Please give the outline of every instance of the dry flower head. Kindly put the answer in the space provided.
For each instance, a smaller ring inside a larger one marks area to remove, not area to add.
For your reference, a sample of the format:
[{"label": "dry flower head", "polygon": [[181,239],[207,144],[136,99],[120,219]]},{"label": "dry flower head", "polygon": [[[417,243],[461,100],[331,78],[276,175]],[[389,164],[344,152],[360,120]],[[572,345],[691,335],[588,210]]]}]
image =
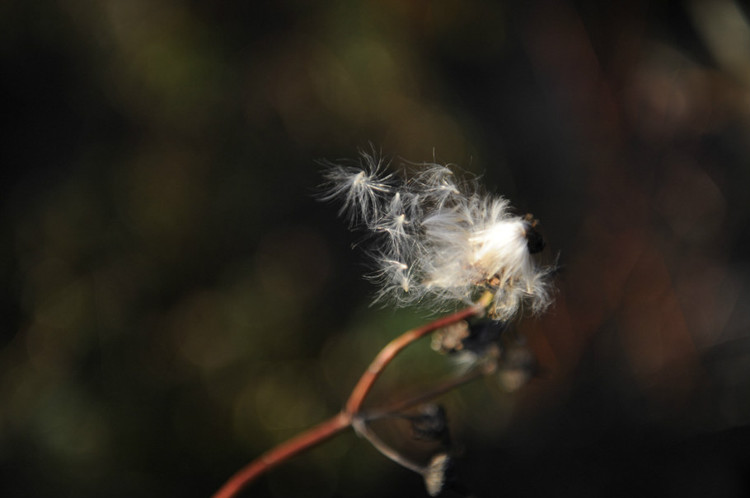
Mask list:
[{"label": "dry flower head", "polygon": [[370,252],[377,269],[371,276],[380,286],[376,299],[390,301],[400,306],[424,302],[441,311],[458,303],[472,303],[480,292],[490,290],[494,296],[488,311],[493,318],[505,321],[513,319],[524,306],[534,312],[542,312],[550,303],[549,276],[553,268],[538,263],[534,254],[542,250],[543,242],[532,217],[512,215],[508,201],[501,197],[482,193],[475,181],[459,180],[448,166],[426,163],[421,170],[409,178],[400,178],[386,171],[387,163],[376,153],[362,152],[358,161],[342,164],[326,163],[323,200],[342,200],[341,213],[348,217],[353,226],[364,228],[377,237],[375,247]]}]

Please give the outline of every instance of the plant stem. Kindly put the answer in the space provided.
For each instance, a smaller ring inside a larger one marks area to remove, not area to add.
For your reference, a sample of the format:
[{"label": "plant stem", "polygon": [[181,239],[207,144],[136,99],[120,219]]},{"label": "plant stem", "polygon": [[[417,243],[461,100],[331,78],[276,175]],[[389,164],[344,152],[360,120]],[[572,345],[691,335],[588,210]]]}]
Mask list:
[{"label": "plant stem", "polygon": [[365,438],[382,454],[396,463],[419,474],[424,474],[425,470],[424,466],[418,464],[406,458],[397,451],[393,449],[382,440],[368,427],[364,420],[355,417],[353,422],[353,426],[357,434]]},{"label": "plant stem", "polygon": [[352,415],[357,414],[360,410],[365,399],[377,379],[386,367],[395,357],[401,351],[413,342],[438,329],[476,315],[482,313],[484,309],[484,297],[477,304],[427,324],[421,327],[410,330],[393,340],[381,350],[358,381],[346,403],[344,411]]},{"label": "plant stem", "polygon": [[294,456],[323,442],[351,426],[352,418],[341,411],[340,413],[266,452],[239,471],[233,476],[214,494],[212,498],[231,498],[236,496],[242,489],[259,476],[272,468],[277,466]]},{"label": "plant stem", "polygon": [[422,392],[408,398],[403,399],[382,408],[360,412],[358,417],[364,421],[368,422],[396,415],[400,412],[429,401],[477,379],[485,376],[493,372],[481,368],[477,368],[462,376],[454,379],[450,379],[436,386],[428,391]]},{"label": "plant stem", "polygon": [[358,415],[365,400],[375,382],[382,372],[398,353],[410,344],[436,330],[464,319],[482,314],[491,296],[487,293],[474,305],[423,326],[406,332],[392,341],[381,350],[356,384],[343,409],[340,413],[270,450],[251,462],[233,476],[214,494],[212,498],[233,498],[254,480],[267,471],[283,463],[290,458],[321,443],[339,433],[351,427],[354,417]]}]

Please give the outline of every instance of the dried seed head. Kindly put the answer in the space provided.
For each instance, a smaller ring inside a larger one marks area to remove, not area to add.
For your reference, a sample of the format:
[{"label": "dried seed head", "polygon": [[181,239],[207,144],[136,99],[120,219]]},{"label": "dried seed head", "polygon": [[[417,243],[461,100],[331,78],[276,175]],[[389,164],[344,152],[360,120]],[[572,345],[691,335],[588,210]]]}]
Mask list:
[{"label": "dried seed head", "polygon": [[343,166],[327,163],[324,199],[340,199],[343,203],[341,212],[346,213],[353,225],[360,225],[379,236],[379,245],[371,252],[377,268],[370,277],[380,285],[376,300],[390,300],[401,306],[425,302],[439,309],[447,308],[458,302],[471,303],[480,291],[489,289],[494,293],[489,315],[505,322],[515,317],[524,305],[536,312],[542,312],[550,303],[549,277],[553,268],[540,265],[533,256],[544,248],[544,241],[536,228],[538,223],[529,215],[522,217],[511,214],[508,201],[502,198],[481,193],[475,183],[459,181],[448,167],[435,164],[425,164],[421,171],[411,178],[400,180],[384,172],[385,161],[376,154],[363,152],[358,166]]}]

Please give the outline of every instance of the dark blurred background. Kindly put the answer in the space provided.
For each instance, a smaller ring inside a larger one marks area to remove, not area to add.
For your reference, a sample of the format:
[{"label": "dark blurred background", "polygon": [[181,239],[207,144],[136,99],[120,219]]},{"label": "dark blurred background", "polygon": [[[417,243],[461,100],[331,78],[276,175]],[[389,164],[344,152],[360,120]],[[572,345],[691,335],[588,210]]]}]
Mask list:
[{"label": "dark blurred background", "polygon": [[[358,240],[336,216],[337,207],[316,202],[312,196],[321,180],[317,159],[351,157],[370,143],[395,159],[457,163],[541,221],[549,258],[561,257],[556,305],[545,316],[518,324],[540,364],[541,376],[514,394],[489,378],[444,398],[458,448],[458,473],[475,496],[727,496],[750,496],[750,163],[750,11],[734,1],[498,2],[488,0],[269,2],[162,0],[41,0],[0,3],[0,92],[2,99],[0,210],[0,496],[207,496],[243,465],[269,447],[336,412],[367,362],[391,337],[432,317],[430,310],[368,307],[374,290],[361,276],[368,270]],[[248,496],[424,496],[423,483],[349,432],[260,479]],[[396,363],[375,396],[383,399],[438,376],[445,361],[421,344]],[[380,429],[417,456],[430,451],[402,438],[403,427]]]}]

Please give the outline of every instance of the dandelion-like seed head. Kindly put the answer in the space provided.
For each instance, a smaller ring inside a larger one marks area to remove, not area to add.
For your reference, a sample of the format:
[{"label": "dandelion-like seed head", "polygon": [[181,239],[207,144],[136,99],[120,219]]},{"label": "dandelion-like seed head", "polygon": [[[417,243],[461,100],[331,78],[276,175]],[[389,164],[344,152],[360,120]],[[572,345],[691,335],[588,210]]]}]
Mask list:
[{"label": "dandelion-like seed head", "polygon": [[507,199],[482,193],[475,182],[459,180],[449,167],[436,164],[424,164],[420,171],[409,178],[399,179],[385,172],[386,162],[374,152],[362,152],[358,163],[346,165],[326,163],[324,200],[337,199],[342,202],[341,213],[346,215],[352,224],[361,226],[378,236],[379,243],[372,253],[377,269],[370,276],[380,287],[376,300],[389,300],[400,306],[426,302],[438,308],[445,308],[456,302],[471,303],[480,291],[490,290],[493,296],[489,311],[491,317],[505,321],[512,320],[524,306],[535,312],[542,312],[550,303],[549,277],[553,268],[540,265],[534,255],[543,249],[544,243],[536,228],[537,222],[529,215],[524,217],[513,215]]}]

